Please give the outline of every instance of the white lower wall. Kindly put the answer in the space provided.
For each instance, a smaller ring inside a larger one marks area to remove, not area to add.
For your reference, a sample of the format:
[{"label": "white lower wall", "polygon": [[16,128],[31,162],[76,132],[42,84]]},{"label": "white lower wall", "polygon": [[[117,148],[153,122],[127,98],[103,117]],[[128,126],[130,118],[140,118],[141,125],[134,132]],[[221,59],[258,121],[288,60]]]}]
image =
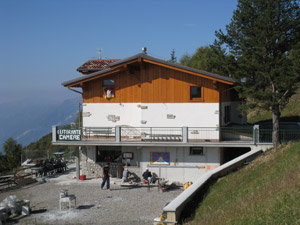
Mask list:
[{"label": "white lower wall", "polygon": [[[168,180],[171,182],[177,182],[184,183],[188,181],[194,182],[202,175],[206,172],[219,166],[220,166],[220,148],[204,148],[204,156],[196,155],[190,155],[190,148],[186,147],[142,147],[141,152],[140,165],[141,171],[145,171],[147,169],[155,173],[159,176]],[[170,165],[163,166],[155,165],[150,165],[151,156],[151,152],[170,152]]]},{"label": "white lower wall", "polygon": [[[83,106],[83,126],[88,127],[109,127],[125,125],[135,127],[180,127],[184,126],[197,127],[219,127],[219,103],[108,103],[85,103]],[[116,117],[120,117],[120,120],[114,122],[107,119],[108,115],[115,115]],[[169,114],[175,115],[175,119],[168,119],[167,116]],[[140,121],[146,122],[144,124]]]},{"label": "white lower wall", "polygon": [[[134,157],[130,160],[128,170],[131,167],[136,174],[141,177],[143,172],[148,168],[152,173],[156,173],[159,177],[164,178],[172,182],[184,183],[189,181],[193,182],[206,172],[220,166],[220,148],[204,148],[204,155],[190,155],[190,147],[150,147],[128,146],[122,146],[122,152],[132,152]],[[96,159],[96,146],[87,146],[82,148],[81,164],[82,162],[82,172],[90,177],[100,177],[102,170],[99,163],[95,163]],[[170,164],[161,166],[157,165],[151,165],[151,152],[168,152],[170,155]]]}]

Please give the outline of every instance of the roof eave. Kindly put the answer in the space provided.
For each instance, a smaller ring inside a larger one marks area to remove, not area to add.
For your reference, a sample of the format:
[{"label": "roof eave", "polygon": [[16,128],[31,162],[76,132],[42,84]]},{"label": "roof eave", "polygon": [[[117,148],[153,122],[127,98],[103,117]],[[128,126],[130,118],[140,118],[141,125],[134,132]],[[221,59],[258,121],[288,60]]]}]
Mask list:
[{"label": "roof eave", "polygon": [[[113,62],[108,65],[110,68],[103,69],[99,71],[99,70],[86,76],[73,79],[74,80],[67,81],[62,83],[63,86],[68,87],[72,87],[72,85],[79,85],[81,83],[96,79],[99,77],[105,76],[111,74],[111,73],[120,71],[118,68],[122,66],[123,64],[127,64],[135,62],[140,58],[145,60],[145,62],[151,63],[151,62],[155,64],[154,62],[170,67],[178,68],[178,69],[186,71],[195,75],[197,74],[200,76],[202,75],[203,77],[221,82],[232,85],[237,84],[237,83],[238,82],[231,78],[201,70],[189,67],[176,63],[170,62],[152,57],[142,53],[117,61]],[[79,67],[77,70],[79,71]]]}]

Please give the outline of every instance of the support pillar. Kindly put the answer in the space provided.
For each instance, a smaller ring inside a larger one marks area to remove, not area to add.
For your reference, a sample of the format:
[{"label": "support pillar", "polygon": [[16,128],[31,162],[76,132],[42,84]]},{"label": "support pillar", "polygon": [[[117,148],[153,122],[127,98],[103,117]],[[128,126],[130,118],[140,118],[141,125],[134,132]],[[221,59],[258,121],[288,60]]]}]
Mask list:
[{"label": "support pillar", "polygon": [[253,140],[254,144],[256,144],[260,142],[259,137],[259,125],[254,125],[253,128]]},{"label": "support pillar", "polygon": [[115,141],[118,143],[122,142],[121,141],[121,127],[120,126],[116,126],[115,129]]},{"label": "support pillar", "polygon": [[182,141],[183,143],[187,143],[188,141],[188,127],[182,127]]},{"label": "support pillar", "polygon": [[76,165],[76,179],[79,180],[80,178],[80,158],[81,146],[79,146],[77,150],[76,148],[75,160],[76,162],[75,161]]},{"label": "support pillar", "polygon": [[52,142],[56,142],[57,140],[56,132],[57,128],[58,127],[54,125],[53,127],[52,125]]}]

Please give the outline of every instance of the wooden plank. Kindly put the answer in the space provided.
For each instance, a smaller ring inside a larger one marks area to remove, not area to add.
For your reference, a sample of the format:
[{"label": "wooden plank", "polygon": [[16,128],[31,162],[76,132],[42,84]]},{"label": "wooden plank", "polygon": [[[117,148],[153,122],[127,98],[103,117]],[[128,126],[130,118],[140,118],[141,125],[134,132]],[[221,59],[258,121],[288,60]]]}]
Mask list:
[{"label": "wooden plank", "polygon": [[207,75],[202,74],[190,71],[179,68],[173,67],[175,66],[170,66],[165,64],[152,61],[152,60],[145,59],[142,61],[150,63],[164,67],[169,68],[174,70],[178,70],[178,71],[194,75],[208,79],[218,81],[226,84],[230,84],[232,85],[235,83],[233,82],[227,81],[220,79],[211,77]]},{"label": "wooden plank", "polygon": [[[219,90],[225,90],[233,86],[219,83],[217,90],[215,83],[211,80],[168,68],[152,64],[147,64],[139,70],[135,70],[135,74],[131,74],[124,71],[112,74],[110,76],[98,78],[99,79],[92,80],[83,84],[83,103],[107,103],[130,102],[160,103],[171,102],[219,102]],[[103,86],[103,79],[113,79],[115,82],[115,98],[111,99],[107,99],[104,97]],[[203,91],[201,101],[190,101],[190,86],[201,86]],[[230,100],[233,96],[232,91],[225,91],[222,95],[222,101]]]}]

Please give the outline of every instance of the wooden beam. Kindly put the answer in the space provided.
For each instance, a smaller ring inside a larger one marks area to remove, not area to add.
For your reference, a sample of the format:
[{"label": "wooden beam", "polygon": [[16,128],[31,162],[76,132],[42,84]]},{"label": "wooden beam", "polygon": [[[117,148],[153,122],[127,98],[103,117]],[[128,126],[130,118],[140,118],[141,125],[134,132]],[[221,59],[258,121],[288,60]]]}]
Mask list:
[{"label": "wooden beam", "polygon": [[67,88],[72,91],[73,91],[82,95],[83,93],[79,91],[75,90],[70,87]]},{"label": "wooden beam", "polygon": [[226,81],[221,79],[210,77],[210,76],[198,73],[183,69],[168,65],[161,63],[146,59],[144,59],[144,62],[146,62],[150,63],[164,67],[175,70],[182,72],[187,73],[201,77],[202,77],[215,81],[232,85],[234,84],[234,82]]},{"label": "wooden beam", "polygon": [[[114,65],[116,66],[111,66],[112,69],[116,69],[122,67],[123,67],[124,64],[120,63],[122,64]],[[138,62],[138,59],[136,59],[126,62],[126,65],[131,64],[135,62]]]},{"label": "wooden beam", "polygon": [[216,90],[218,90],[218,86],[220,85],[218,85],[219,83],[215,80],[213,80],[213,88]]}]

